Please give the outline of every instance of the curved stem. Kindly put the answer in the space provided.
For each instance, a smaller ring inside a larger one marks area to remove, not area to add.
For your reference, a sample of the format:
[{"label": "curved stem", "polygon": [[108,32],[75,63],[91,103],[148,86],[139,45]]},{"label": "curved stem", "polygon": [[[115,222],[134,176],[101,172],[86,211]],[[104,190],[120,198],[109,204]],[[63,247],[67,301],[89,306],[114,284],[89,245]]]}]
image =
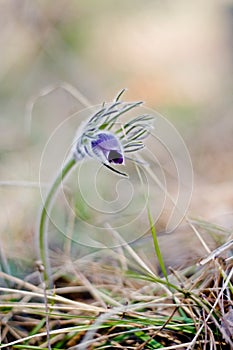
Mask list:
[{"label": "curved stem", "polygon": [[43,266],[43,271],[44,281],[47,286],[49,279],[49,272],[48,274],[49,266],[47,250],[47,231],[49,220],[49,215],[51,208],[53,200],[59,187],[66,176],[72,168],[76,163],[76,161],[74,158],[70,158],[58,174],[51,187],[47,195],[44,203],[42,209],[39,220],[39,253],[41,262]]}]

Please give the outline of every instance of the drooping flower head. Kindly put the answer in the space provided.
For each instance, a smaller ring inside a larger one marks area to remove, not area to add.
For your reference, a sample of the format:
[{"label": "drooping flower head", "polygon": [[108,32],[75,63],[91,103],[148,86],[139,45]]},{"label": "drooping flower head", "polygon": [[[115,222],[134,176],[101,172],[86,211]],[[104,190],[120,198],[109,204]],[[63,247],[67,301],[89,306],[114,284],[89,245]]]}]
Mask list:
[{"label": "drooping flower head", "polygon": [[74,142],[73,153],[74,158],[78,161],[88,156],[101,162],[105,166],[117,173],[121,175],[127,175],[111,167],[111,165],[124,165],[127,157],[126,153],[135,152],[144,148],[143,140],[148,136],[152,127],[152,116],[147,114],[140,115],[127,122],[123,123],[119,123],[119,117],[129,111],[141,105],[143,102],[123,102],[119,100],[124,91],[123,89],[112,103],[105,105],[105,104],[85,123],[79,129]]}]

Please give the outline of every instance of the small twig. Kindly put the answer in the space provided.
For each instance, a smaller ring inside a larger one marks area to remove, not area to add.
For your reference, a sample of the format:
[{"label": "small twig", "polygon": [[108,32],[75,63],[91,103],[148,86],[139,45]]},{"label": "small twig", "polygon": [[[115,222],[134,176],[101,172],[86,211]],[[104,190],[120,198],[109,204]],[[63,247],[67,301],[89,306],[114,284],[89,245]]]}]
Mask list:
[{"label": "small twig", "polygon": [[200,265],[204,265],[210,261],[210,260],[214,260],[217,257],[224,251],[230,248],[233,244],[233,239],[228,242],[227,242],[214,250],[212,252],[208,252],[210,253],[206,258],[202,259],[199,263]]},{"label": "small twig", "polygon": [[38,269],[41,282],[41,283],[43,290],[44,296],[45,314],[45,320],[47,337],[47,341],[48,349],[51,350],[50,334],[49,319],[49,311],[47,295],[46,286],[46,282],[44,281],[43,280],[44,267],[40,261],[38,261],[37,264],[37,269]]},{"label": "small twig", "polygon": [[144,349],[147,344],[153,339],[157,336],[157,334],[163,330],[169,323],[172,319],[178,309],[178,306],[176,306],[173,311],[169,317],[161,327],[161,328],[156,331],[152,336],[138,347],[137,348],[136,350],[140,350]]},{"label": "small twig", "polygon": [[32,97],[28,102],[26,106],[25,125],[26,133],[30,135],[31,131],[32,118],[32,114],[34,106],[38,99],[46,96],[52,92],[60,88],[61,89],[65,90],[67,92],[82,104],[86,108],[91,106],[92,105],[88,99],[76,88],[70,84],[66,82],[63,82],[56,84],[45,87],[37,94],[33,96]]},{"label": "small twig", "polygon": [[24,180],[14,181],[3,180],[1,181],[0,182],[0,186],[3,187],[15,187],[32,188],[36,188],[41,189],[39,188],[45,187],[45,188],[49,186],[50,184],[45,183],[41,183],[32,181],[22,181]]}]

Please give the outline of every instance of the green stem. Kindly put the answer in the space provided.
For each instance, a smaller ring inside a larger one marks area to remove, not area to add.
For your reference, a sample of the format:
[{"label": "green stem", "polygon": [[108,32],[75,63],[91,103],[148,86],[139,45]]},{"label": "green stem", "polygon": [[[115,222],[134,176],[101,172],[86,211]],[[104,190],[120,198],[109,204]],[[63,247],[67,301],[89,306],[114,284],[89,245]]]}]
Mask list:
[{"label": "green stem", "polygon": [[41,211],[39,222],[39,253],[41,262],[43,266],[44,281],[47,285],[49,281],[49,275],[48,271],[49,267],[47,252],[47,231],[49,220],[49,216],[52,205],[53,200],[59,187],[66,176],[72,168],[76,163],[75,158],[70,158],[58,174],[51,187],[47,195]]}]

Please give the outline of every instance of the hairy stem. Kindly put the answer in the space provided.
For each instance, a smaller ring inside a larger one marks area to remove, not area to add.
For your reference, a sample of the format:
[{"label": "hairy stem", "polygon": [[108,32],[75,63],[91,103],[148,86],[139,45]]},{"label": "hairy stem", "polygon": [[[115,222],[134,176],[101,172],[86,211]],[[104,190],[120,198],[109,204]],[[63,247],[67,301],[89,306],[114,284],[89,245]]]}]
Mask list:
[{"label": "hairy stem", "polygon": [[56,178],[51,186],[44,202],[40,216],[39,223],[39,251],[40,259],[44,269],[43,274],[45,284],[48,285],[49,283],[49,266],[47,250],[48,249],[47,244],[47,232],[50,215],[49,216],[53,201],[55,198],[56,193],[59,187],[66,176],[72,168],[76,163],[75,158],[70,158],[58,174]]}]

